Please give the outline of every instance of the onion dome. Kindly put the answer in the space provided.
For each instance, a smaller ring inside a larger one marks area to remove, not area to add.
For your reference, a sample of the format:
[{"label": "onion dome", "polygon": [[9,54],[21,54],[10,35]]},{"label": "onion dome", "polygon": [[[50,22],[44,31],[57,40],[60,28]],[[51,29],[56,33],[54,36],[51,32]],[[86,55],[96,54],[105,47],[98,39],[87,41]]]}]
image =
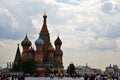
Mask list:
[{"label": "onion dome", "polygon": [[35,52],[34,48],[30,47],[29,51],[33,53]]},{"label": "onion dome", "polygon": [[44,41],[39,37],[35,42],[35,45],[38,46],[43,46],[44,45]]},{"label": "onion dome", "polygon": [[28,38],[26,33],[26,35],[24,39],[21,43],[22,46],[29,46],[27,47],[31,46],[31,42]]},{"label": "onion dome", "polygon": [[58,36],[54,43],[56,45],[62,45],[62,41],[60,40],[59,36]]},{"label": "onion dome", "polygon": [[48,48],[48,51],[54,51],[54,49],[52,45],[50,44]]}]

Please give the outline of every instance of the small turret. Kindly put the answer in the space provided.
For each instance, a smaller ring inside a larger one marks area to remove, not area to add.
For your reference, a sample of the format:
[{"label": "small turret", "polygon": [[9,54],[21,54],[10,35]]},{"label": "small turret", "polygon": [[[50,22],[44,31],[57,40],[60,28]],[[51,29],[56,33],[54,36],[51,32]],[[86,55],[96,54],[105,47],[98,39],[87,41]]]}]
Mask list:
[{"label": "small turret", "polygon": [[22,67],[21,62],[21,57],[20,53],[19,44],[18,45],[15,58],[14,61],[12,68],[12,70],[16,72],[20,72]]},{"label": "small turret", "polygon": [[16,63],[20,61],[21,59],[20,51],[19,47],[19,43],[18,45],[15,58],[14,63]]},{"label": "small turret", "polygon": [[32,53],[36,52],[35,51],[33,47],[30,47],[29,51]]}]

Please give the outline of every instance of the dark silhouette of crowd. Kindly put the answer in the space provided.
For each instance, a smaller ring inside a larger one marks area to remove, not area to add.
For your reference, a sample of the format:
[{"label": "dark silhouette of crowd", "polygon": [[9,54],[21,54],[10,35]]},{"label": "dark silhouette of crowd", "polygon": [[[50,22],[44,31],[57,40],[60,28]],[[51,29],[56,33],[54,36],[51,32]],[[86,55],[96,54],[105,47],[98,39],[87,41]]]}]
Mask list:
[{"label": "dark silhouette of crowd", "polygon": [[1,74],[0,76],[0,80],[25,80],[25,78],[24,74],[18,73],[20,74]]}]

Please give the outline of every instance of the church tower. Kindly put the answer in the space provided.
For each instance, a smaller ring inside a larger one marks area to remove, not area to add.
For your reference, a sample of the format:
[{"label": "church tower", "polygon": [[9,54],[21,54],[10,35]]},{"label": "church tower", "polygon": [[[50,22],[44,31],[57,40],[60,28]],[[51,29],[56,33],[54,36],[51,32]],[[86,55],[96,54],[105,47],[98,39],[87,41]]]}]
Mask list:
[{"label": "church tower", "polygon": [[63,64],[62,59],[63,53],[61,49],[62,42],[59,37],[60,36],[58,36],[54,43],[55,45],[55,59],[57,67],[59,67],[60,71],[59,69],[60,74],[62,70],[63,73]]},{"label": "church tower", "polygon": [[28,38],[26,33],[26,35],[24,39],[21,43],[23,50],[22,54],[22,58],[25,58],[29,56],[29,47],[31,46],[31,42]]},{"label": "church tower", "polygon": [[21,57],[20,53],[19,44],[18,45],[15,58],[14,63],[19,63],[17,62],[21,61]]},{"label": "church tower", "polygon": [[19,43],[18,45],[15,57],[12,69],[14,71],[21,71],[22,66],[21,63],[21,56],[19,47]]},{"label": "church tower", "polygon": [[35,60],[36,62],[42,65],[43,65],[44,53],[43,55],[42,49],[43,51],[44,41],[39,37],[35,42],[36,47]]},{"label": "church tower", "polygon": [[50,43],[50,38],[49,33],[46,22],[47,22],[46,18],[47,20],[47,15],[45,11],[43,17],[44,18],[42,28],[39,34],[39,38],[40,37],[43,39],[44,43],[44,50],[46,51],[48,47],[48,46]]},{"label": "church tower", "polygon": [[55,61],[54,60],[54,51],[55,51],[51,43],[48,47],[48,61],[51,65],[52,68],[53,66]]}]

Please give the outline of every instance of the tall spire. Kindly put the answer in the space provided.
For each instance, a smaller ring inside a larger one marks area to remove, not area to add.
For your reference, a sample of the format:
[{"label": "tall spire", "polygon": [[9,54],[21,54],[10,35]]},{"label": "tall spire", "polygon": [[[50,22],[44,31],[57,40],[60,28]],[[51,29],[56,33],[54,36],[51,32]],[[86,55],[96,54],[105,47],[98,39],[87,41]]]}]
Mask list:
[{"label": "tall spire", "polygon": [[43,32],[49,33],[48,32],[46,21],[47,15],[45,11],[43,15],[44,20],[43,21],[43,25],[40,33]]},{"label": "tall spire", "polygon": [[44,12],[43,17],[44,18],[42,28],[39,34],[39,37],[42,38],[45,44],[50,44],[50,40],[49,33],[46,22],[47,15],[46,12]]},{"label": "tall spire", "polygon": [[16,72],[16,71],[19,72],[20,72],[22,68],[21,61],[21,55],[20,54],[19,43],[17,49],[16,54],[13,65],[12,70]]},{"label": "tall spire", "polygon": [[21,58],[19,46],[19,43],[18,45],[15,58],[14,62],[18,62]]}]

